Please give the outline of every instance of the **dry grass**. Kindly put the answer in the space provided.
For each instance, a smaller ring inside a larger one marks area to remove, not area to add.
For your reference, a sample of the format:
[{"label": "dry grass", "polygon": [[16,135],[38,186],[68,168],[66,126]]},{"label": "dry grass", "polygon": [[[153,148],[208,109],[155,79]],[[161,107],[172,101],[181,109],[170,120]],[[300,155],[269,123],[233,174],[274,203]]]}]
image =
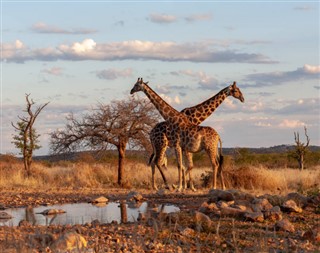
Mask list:
[{"label": "dry grass", "polygon": [[[12,161],[0,161],[0,187],[17,187],[36,188],[40,187],[44,188],[71,187],[75,188],[84,187],[92,188],[97,187],[107,188],[116,186],[117,178],[117,168],[116,164],[105,163],[65,162],[61,162],[50,166],[40,162],[33,163],[33,176],[29,178],[24,177],[22,162]],[[224,173],[226,183],[228,188],[235,188],[243,190],[262,191],[266,193],[286,193],[292,191],[306,192],[311,189],[319,189],[320,175],[320,166],[314,168],[302,171],[295,169],[267,169],[261,166],[259,167],[246,166],[238,168],[226,169]],[[151,188],[151,168],[144,164],[128,161],[125,168],[126,184],[127,188],[139,188],[146,189]],[[204,178],[211,173],[211,168],[194,168],[192,174],[197,188],[204,188]],[[165,171],[169,184],[177,183],[178,175],[178,169],[174,166],[169,166],[168,170]],[[160,173],[156,171],[157,183],[160,187],[163,183]]]}]

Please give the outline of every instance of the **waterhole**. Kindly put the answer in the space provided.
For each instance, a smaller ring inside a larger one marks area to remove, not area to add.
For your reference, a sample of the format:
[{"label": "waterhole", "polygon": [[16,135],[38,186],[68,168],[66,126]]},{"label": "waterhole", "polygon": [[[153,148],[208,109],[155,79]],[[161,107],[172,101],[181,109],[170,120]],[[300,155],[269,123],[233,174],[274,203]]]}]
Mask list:
[{"label": "waterhole", "polygon": [[[180,210],[177,206],[169,204],[163,204],[155,206],[149,206],[148,202],[143,202],[139,204],[127,202],[111,202],[97,206],[89,203],[70,204],[47,206],[43,206],[32,208],[31,207],[6,209],[5,212],[11,215],[13,218],[6,220],[0,219],[0,226],[17,226],[21,220],[25,220],[34,225],[48,225],[52,224],[57,225],[64,225],[69,224],[73,225],[78,224],[84,224],[98,219],[101,223],[110,223],[114,221],[120,223],[129,222],[133,222],[137,220],[140,213],[144,214],[152,211],[168,213],[177,212]],[[65,211],[64,213],[53,215],[47,215],[39,214],[47,209],[61,209]]]}]

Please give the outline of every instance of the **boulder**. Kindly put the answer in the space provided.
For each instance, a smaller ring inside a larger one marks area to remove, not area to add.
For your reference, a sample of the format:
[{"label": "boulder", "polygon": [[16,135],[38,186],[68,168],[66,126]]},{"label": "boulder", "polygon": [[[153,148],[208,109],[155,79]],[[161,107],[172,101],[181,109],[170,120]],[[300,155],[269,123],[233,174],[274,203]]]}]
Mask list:
[{"label": "boulder", "polygon": [[139,202],[144,200],[143,196],[141,196],[143,195],[137,192],[133,191],[131,192],[129,192],[127,196],[127,200],[132,201],[134,201]]},{"label": "boulder", "polygon": [[200,212],[196,211],[195,210],[194,219],[195,222],[197,227],[199,228],[199,227],[206,230],[207,229],[209,229],[212,225],[212,220],[206,215]]},{"label": "boulder", "polygon": [[292,223],[287,219],[283,219],[279,221],[275,224],[275,229],[277,230],[291,232],[295,232],[295,229]]},{"label": "boulder", "polygon": [[109,201],[108,198],[104,197],[105,196],[101,196],[96,198],[92,200],[91,199],[91,203],[95,204],[100,203],[107,203]]},{"label": "boulder", "polygon": [[12,216],[6,212],[2,211],[0,213],[0,220],[7,220],[13,218],[13,216]]},{"label": "boulder", "polygon": [[233,201],[235,199],[233,194],[231,192],[217,189],[213,189],[209,191],[209,202],[217,202],[221,200],[224,201]]},{"label": "boulder", "polygon": [[52,215],[65,213],[67,212],[61,209],[47,209],[39,213],[36,214],[48,215]]},{"label": "boulder", "polygon": [[291,200],[286,200],[282,205],[281,207],[284,212],[289,212],[289,213],[291,212],[302,213],[302,208],[301,208],[297,205],[295,201],[290,199]]},{"label": "boulder", "polygon": [[274,206],[273,208],[265,212],[264,215],[265,219],[267,219],[273,221],[281,220],[282,218],[282,214],[281,210],[279,206]]},{"label": "boulder", "polygon": [[71,231],[72,232],[68,232],[60,236],[58,239],[54,241],[50,248],[53,252],[67,252],[75,250],[78,252],[83,249],[86,248],[87,244],[87,242],[83,236],[75,232]]},{"label": "boulder", "polygon": [[267,198],[255,198],[252,202],[251,206],[254,212],[264,212],[269,210],[272,209],[273,206],[270,203]]},{"label": "boulder", "polygon": [[255,222],[263,222],[264,220],[264,216],[262,212],[246,212],[244,215],[245,220]]}]

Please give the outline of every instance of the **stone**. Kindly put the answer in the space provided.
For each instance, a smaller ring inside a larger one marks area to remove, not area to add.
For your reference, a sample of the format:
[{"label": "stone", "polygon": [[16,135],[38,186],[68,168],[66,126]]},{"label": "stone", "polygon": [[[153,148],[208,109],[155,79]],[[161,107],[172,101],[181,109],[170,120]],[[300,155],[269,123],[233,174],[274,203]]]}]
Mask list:
[{"label": "stone", "polygon": [[189,237],[191,237],[195,235],[195,231],[193,229],[186,227],[188,228],[184,228],[181,232],[180,231],[181,235]]},{"label": "stone", "polygon": [[90,202],[95,204],[98,203],[105,203],[109,201],[109,199],[103,196],[101,196],[99,197],[94,199]]},{"label": "stone", "polygon": [[295,232],[295,229],[292,223],[287,219],[283,219],[279,221],[275,224],[275,229],[278,230],[290,232]]},{"label": "stone", "polygon": [[75,250],[81,250],[87,247],[87,242],[83,236],[75,232],[71,231],[72,232],[68,232],[62,235],[56,240],[53,243],[50,248],[53,252],[67,252]]},{"label": "stone", "polygon": [[317,225],[309,229],[305,232],[303,234],[303,239],[316,242],[319,243],[320,241],[320,225]]},{"label": "stone", "polygon": [[309,198],[301,194],[296,192],[291,192],[293,193],[289,193],[285,198],[287,200],[291,200],[295,201],[296,204],[300,206],[304,206],[303,207],[308,205],[309,199]]},{"label": "stone", "polygon": [[223,190],[215,189],[213,189],[209,191],[209,202],[218,202],[219,200],[226,201],[233,201],[235,199],[233,194],[231,192]]},{"label": "stone", "polygon": [[264,216],[262,212],[247,212],[244,214],[244,218],[248,221],[257,222],[263,222],[264,220]]},{"label": "stone", "polygon": [[274,206],[273,208],[265,212],[264,215],[265,219],[267,219],[273,221],[281,220],[282,218],[282,214],[281,210],[279,206]]},{"label": "stone", "polygon": [[221,207],[220,210],[220,215],[223,216],[233,217],[242,218],[244,217],[245,213],[248,213],[245,211],[241,210],[237,208],[233,208],[228,206],[229,207]]},{"label": "stone", "polygon": [[212,220],[206,215],[200,212],[196,211],[195,210],[194,219],[194,220],[197,226],[199,225],[203,228],[207,229],[211,227],[212,223]]},{"label": "stone", "polygon": [[200,212],[207,214],[214,212],[219,210],[219,209],[215,203],[212,203],[208,204],[208,202],[204,202],[204,204],[203,202],[198,210]]},{"label": "stone", "polygon": [[272,209],[273,206],[270,203],[267,198],[256,198],[252,201],[252,205],[251,206],[254,212],[264,212],[269,210]]},{"label": "stone", "polygon": [[0,220],[5,220],[13,218],[13,216],[12,216],[6,212],[2,211],[0,213]]},{"label": "stone", "polygon": [[133,192],[129,192],[127,196],[127,199],[130,201],[135,201],[139,202],[145,199],[143,198],[142,194],[138,193],[139,192],[131,191]]},{"label": "stone", "polygon": [[290,199],[291,200],[286,200],[282,205],[281,207],[284,212],[289,212],[289,213],[291,212],[302,213],[302,208],[298,207],[295,201]]},{"label": "stone", "polygon": [[52,215],[66,213],[64,210],[60,209],[47,209],[43,211],[37,214],[49,215]]}]

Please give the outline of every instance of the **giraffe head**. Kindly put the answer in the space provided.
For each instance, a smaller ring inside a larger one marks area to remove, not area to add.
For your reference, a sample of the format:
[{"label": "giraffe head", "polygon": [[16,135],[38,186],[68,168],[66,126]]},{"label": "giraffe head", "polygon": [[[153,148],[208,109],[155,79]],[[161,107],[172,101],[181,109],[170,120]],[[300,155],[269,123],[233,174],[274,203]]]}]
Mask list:
[{"label": "giraffe head", "polygon": [[149,83],[147,82],[143,82],[143,79],[142,78],[138,78],[137,81],[132,89],[131,88],[130,94],[134,94],[136,92],[143,91],[144,89],[144,85]]},{"label": "giraffe head", "polygon": [[240,90],[237,86],[235,80],[232,85],[229,86],[229,91],[230,96],[232,96],[237,99],[238,99],[242,102],[244,102],[245,99],[244,98],[241,91]]}]

